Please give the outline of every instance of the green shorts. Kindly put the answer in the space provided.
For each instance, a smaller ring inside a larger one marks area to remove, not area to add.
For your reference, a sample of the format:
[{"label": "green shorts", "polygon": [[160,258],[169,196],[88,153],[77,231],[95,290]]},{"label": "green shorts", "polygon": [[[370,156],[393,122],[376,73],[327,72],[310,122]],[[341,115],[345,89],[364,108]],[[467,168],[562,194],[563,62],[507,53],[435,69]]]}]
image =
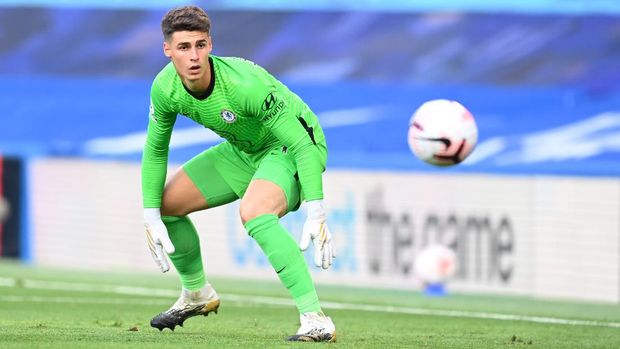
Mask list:
[{"label": "green shorts", "polygon": [[287,199],[289,212],[297,210],[301,204],[300,189],[295,161],[293,155],[283,150],[281,145],[274,146],[273,148],[259,154],[249,155],[239,150],[228,142],[223,142],[204,151],[184,164],[183,168],[192,181],[204,196],[209,207],[214,207],[229,203],[243,197],[251,181],[255,179],[263,179],[274,183],[282,189]]}]

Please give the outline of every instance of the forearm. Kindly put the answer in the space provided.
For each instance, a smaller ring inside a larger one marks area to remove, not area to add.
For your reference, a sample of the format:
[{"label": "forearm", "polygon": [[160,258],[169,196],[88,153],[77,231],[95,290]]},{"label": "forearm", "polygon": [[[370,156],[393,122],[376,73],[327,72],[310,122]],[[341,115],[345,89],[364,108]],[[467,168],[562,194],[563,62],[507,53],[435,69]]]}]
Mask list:
[{"label": "forearm", "polygon": [[142,188],[143,208],[159,208],[161,205],[162,196],[167,172],[167,163],[168,155],[167,151],[157,151],[151,148],[147,145],[144,150],[141,170]]},{"label": "forearm", "polygon": [[297,144],[293,145],[290,150],[294,154],[297,165],[299,179],[305,200],[308,201],[323,199],[322,180],[322,172],[324,171],[324,167],[321,155],[316,145],[302,140]]}]

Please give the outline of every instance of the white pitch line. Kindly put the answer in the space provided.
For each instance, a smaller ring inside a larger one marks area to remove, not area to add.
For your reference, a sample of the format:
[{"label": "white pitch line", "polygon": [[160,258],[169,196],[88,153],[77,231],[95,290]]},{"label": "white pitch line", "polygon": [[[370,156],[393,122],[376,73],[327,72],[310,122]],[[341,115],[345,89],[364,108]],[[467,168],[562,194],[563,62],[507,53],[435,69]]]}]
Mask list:
[{"label": "white pitch line", "polygon": [[0,287],[12,287],[16,286],[16,280],[12,278],[6,278],[0,277]]},{"label": "white pitch line", "polygon": [[[331,309],[394,313],[431,316],[473,318],[480,319],[510,321],[516,321],[562,325],[620,328],[620,323],[599,321],[567,319],[547,317],[468,311],[419,308],[398,306],[386,306],[322,301],[322,306]],[[124,295],[136,295],[150,297],[178,297],[179,291],[164,289],[114,285],[98,285],[92,284],[26,279],[18,280],[11,278],[0,278],[0,287],[21,287],[33,289],[39,289],[110,293]],[[161,300],[94,298],[58,297],[12,296],[0,296],[0,300],[14,302],[37,302],[111,304],[133,304],[156,305],[169,302]],[[221,299],[241,303],[260,304],[274,306],[289,306],[294,305],[293,301],[287,298],[233,294],[220,294]]]},{"label": "white pitch line", "polygon": [[137,295],[155,297],[178,297],[181,292],[164,289],[150,288],[129,286],[111,285],[99,285],[83,283],[78,283],[54,281],[47,281],[27,279],[23,279],[21,283],[22,287],[36,289],[45,289],[71,291],[95,292],[121,294],[126,295]]},{"label": "white pitch line", "polygon": [[169,304],[169,301],[161,299],[157,300],[137,299],[110,298],[72,297],[55,297],[33,296],[0,296],[0,301],[7,302],[24,302],[31,303],[29,302],[40,303],[71,303],[94,304],[121,304],[144,305],[160,305]]},{"label": "white pitch line", "polygon": [[511,321],[518,321],[553,324],[579,326],[609,327],[616,328],[620,328],[620,323],[585,320],[578,320],[547,317],[532,316],[508,314],[469,311],[449,310],[388,306],[365,305],[348,303],[321,302],[326,308],[337,309],[351,309],[369,311],[396,313],[404,314],[437,316],[448,317],[459,317],[483,319]]}]

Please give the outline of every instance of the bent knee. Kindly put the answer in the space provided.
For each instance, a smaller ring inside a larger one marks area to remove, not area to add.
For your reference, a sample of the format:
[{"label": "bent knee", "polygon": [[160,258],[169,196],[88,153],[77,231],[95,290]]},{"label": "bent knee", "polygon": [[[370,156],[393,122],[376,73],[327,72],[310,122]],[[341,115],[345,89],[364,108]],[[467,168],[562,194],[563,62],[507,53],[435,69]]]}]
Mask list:
[{"label": "bent knee", "polygon": [[265,213],[260,211],[259,206],[251,202],[246,201],[242,201],[239,208],[239,213],[242,223],[244,224],[249,221]]},{"label": "bent knee", "polygon": [[267,214],[272,214],[282,216],[282,214],[279,209],[275,207],[271,207],[268,205],[262,204],[255,202],[246,200],[241,202],[239,210],[240,217],[243,224],[259,216]]}]

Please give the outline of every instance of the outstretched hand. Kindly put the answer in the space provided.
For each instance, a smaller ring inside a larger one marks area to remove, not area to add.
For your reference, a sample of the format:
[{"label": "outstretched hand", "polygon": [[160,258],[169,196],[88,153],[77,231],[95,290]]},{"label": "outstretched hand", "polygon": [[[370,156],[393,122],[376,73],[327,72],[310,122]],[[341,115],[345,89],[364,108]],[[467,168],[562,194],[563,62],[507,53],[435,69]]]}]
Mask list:
[{"label": "outstretched hand", "polygon": [[302,251],[307,250],[311,240],[314,246],[314,261],[315,265],[324,269],[328,269],[332,264],[335,257],[335,250],[332,244],[332,237],[328,226],[325,219],[325,213],[323,207],[322,200],[307,201],[308,211],[308,216],[304,225],[299,246]]},{"label": "outstretched hand", "polygon": [[[160,216],[159,209],[145,209],[145,219],[144,223],[149,250],[155,262],[162,272],[163,273],[167,272],[170,268],[169,263],[164,253],[171,254],[175,252],[175,248],[170,239],[169,238],[167,230]],[[156,212],[151,210],[158,210]]]}]

